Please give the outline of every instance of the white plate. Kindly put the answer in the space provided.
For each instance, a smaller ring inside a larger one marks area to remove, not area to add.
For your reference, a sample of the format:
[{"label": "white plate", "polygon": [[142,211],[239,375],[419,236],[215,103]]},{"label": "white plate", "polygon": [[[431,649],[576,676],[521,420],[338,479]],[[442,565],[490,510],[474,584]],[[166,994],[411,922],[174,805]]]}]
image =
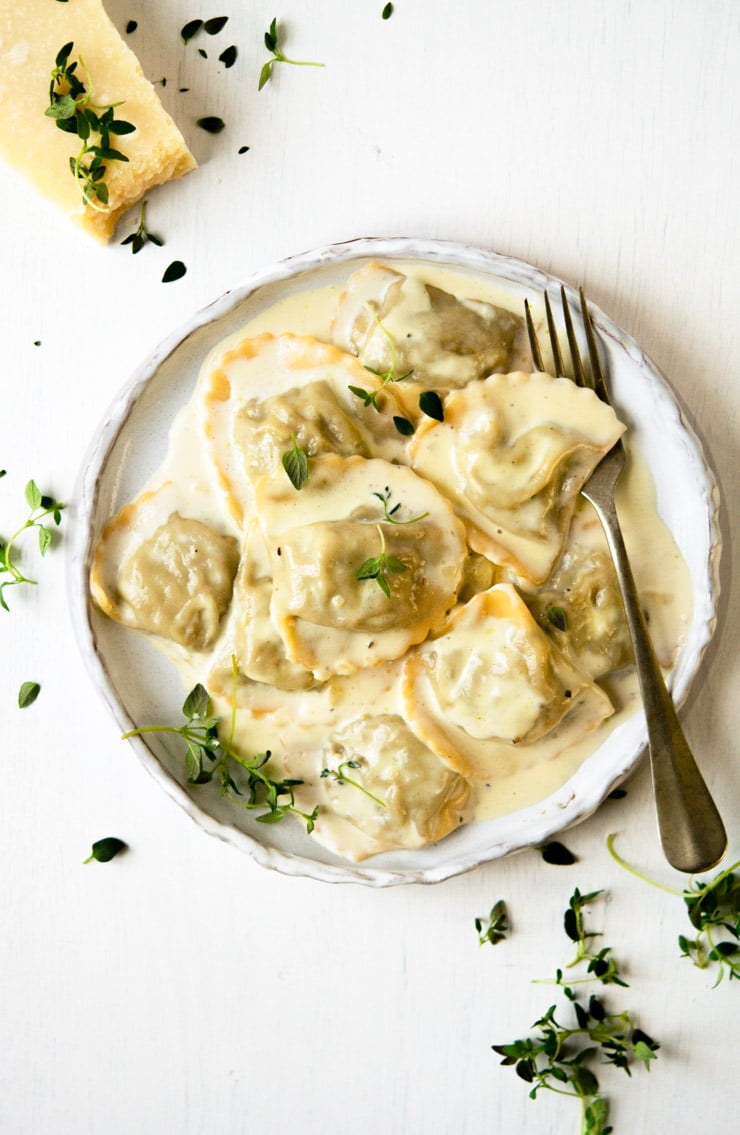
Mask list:
[{"label": "white plate", "polygon": [[[279,299],[294,292],[341,282],[369,258],[387,261],[413,259],[471,274],[507,291],[521,301],[560,286],[558,280],[521,261],[453,243],[407,239],[362,239],[294,257],[254,276],[201,311],[162,344],[136,372],[105,415],[84,464],[76,494],[76,524],[69,546],[68,579],[75,634],[95,684],[123,732],[149,723],[180,722],[184,693],[176,672],[146,640],[102,616],[88,601],[88,574],[91,551],[103,525],[135,494],[165,456],[169,429],[178,409],[189,399],[206,352]],[[436,882],[523,847],[542,843],[561,830],[588,816],[637,762],[646,740],[643,715],[638,713],[616,729],[567,783],[544,801],[510,815],[464,826],[437,844],[414,850],[388,852],[356,865],[345,862],[316,843],[293,821],[262,826],[217,797],[185,783],[181,748],[157,737],[148,742],[136,737],[129,743],[159,783],[205,830],[246,851],[265,866],[326,881],[354,881],[378,886],[409,882]],[[689,566],[694,603],[691,627],[671,679],[674,699],[679,702],[685,697],[715,626],[720,545],[716,481],[663,376],[632,339],[592,306],[607,358],[613,402],[648,462],[656,487],[659,510]]]}]

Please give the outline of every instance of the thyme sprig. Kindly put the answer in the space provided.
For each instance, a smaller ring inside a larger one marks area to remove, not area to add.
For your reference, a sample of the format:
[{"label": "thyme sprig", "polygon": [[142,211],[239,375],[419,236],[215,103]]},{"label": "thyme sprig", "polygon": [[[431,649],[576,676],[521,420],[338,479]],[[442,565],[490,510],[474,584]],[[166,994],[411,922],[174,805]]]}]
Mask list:
[{"label": "thyme sprig", "polygon": [[[294,789],[304,782],[297,779],[275,780],[267,767],[272,755],[270,749],[247,759],[234,749],[236,718],[236,703],[235,688],[232,698],[230,723],[227,739],[223,738],[219,730],[220,718],[214,715],[210,695],[199,682],[190,692],[183,703],[182,711],[187,723],[181,726],[148,726],[126,732],[122,739],[154,733],[170,733],[182,737],[186,746],[185,758],[188,784],[203,785],[215,780],[220,783],[222,795],[248,810],[260,810],[256,819],[262,823],[277,823],[290,813],[303,818],[309,835],[314,829],[319,807],[306,814],[295,806]],[[231,772],[233,763],[241,772],[242,787],[237,784]],[[236,661],[232,657],[232,670],[235,687],[237,675]]]},{"label": "thyme sprig", "polygon": [[[372,405],[377,412],[382,412],[377,400],[387,385],[402,382],[413,374],[413,369],[401,375],[396,375],[397,355],[397,350],[395,341],[393,337],[377,316],[375,316],[375,322],[389,343],[391,354],[390,368],[383,372],[377,370],[365,364],[364,369],[381,379],[381,385],[374,390],[368,392],[365,388],[349,384],[348,388],[355,396],[361,399],[365,407]],[[405,429],[398,429],[403,433]],[[404,417],[401,421],[406,422]]]},{"label": "thyme sprig", "polygon": [[648,877],[623,859],[614,848],[615,832],[607,837],[607,848],[616,862],[631,874],[652,886],[683,899],[692,925],[698,933],[694,939],[682,934],[677,937],[682,957],[690,958],[697,968],[705,969],[716,963],[718,970],[714,988],[728,975],[728,980],[740,979],[740,877],[736,873],[740,867],[740,861],[721,871],[708,883],[692,879],[686,888],[679,890],[665,886]]},{"label": "thyme sprig", "polygon": [[507,908],[504,900],[498,900],[490,910],[487,923],[481,918],[475,918],[475,928],[479,937],[479,944],[483,945],[487,942],[494,946],[507,938],[510,928]]},{"label": "thyme sprig", "polygon": [[594,954],[589,943],[598,933],[585,929],[583,909],[603,893],[598,891],[583,895],[576,887],[564,916],[564,928],[569,938],[577,944],[577,955],[569,965],[587,962],[587,976],[564,983],[562,970],[558,969],[555,981],[561,987],[575,1017],[573,1023],[566,1024],[556,1017],[557,1005],[552,1005],[532,1026],[536,1033],[509,1043],[491,1046],[502,1058],[501,1064],[514,1067],[518,1076],[532,1086],[529,1095],[534,1100],[541,1089],[579,1099],[581,1106],[581,1135],[607,1135],[614,1130],[608,1123],[609,1103],[602,1094],[597,1076],[590,1066],[599,1055],[604,1063],[622,1069],[630,1077],[632,1065],[642,1063],[648,1072],[659,1045],[646,1033],[635,1025],[628,1011],[616,1012],[608,1010],[601,998],[591,995],[587,1002],[578,999],[573,986],[585,981],[627,985],[619,978],[616,963],[608,958],[610,947]]},{"label": "thyme sprig", "polygon": [[[91,78],[82,58],[69,62],[75,44],[71,40],[58,51],[52,71],[49,92],[49,104],[44,114],[54,120],[58,129],[78,136],[82,144],[77,156],[69,158],[70,170],[81,192],[84,203],[100,213],[108,213],[109,193],[105,180],[108,161],[129,162],[128,156],[111,145],[111,136],[123,136],[134,132],[137,128],[131,123],[115,117],[115,110],[121,103],[106,105],[94,103]],[[83,83],[78,73],[78,63],[86,75]]]},{"label": "thyme sprig", "polygon": [[382,808],[387,808],[387,803],[372,793],[360,783],[356,780],[346,775],[343,769],[348,768],[354,770],[362,768],[361,762],[355,759],[351,759],[340,763],[336,769],[327,767],[322,770],[320,774],[321,779],[325,779],[330,777],[340,784],[348,784],[357,789]]},{"label": "thyme sprig", "polygon": [[390,488],[386,486],[383,492],[374,491],[373,496],[380,500],[383,506],[384,512],[384,519],[391,524],[400,525],[409,525],[426,518],[430,513],[427,511],[405,520],[401,520],[397,519],[396,514],[402,507],[401,502],[397,502],[392,508],[389,508],[390,502],[392,495]]},{"label": "thyme sprig", "polygon": [[273,58],[267,60],[262,67],[259,80],[258,90],[261,90],[272,77],[272,69],[275,63],[285,63],[300,66],[324,67],[324,63],[309,61],[300,61],[286,57],[279,45],[279,36],[276,16],[271,22],[268,30],[264,35],[264,43],[267,50],[272,54]]},{"label": "thyme sprig", "polygon": [[382,528],[379,523],[376,527],[380,536],[381,550],[377,556],[367,558],[360,566],[356,573],[356,579],[361,580],[374,579],[387,598],[391,598],[390,584],[387,575],[404,573],[408,570],[408,566],[403,560],[396,556],[387,554],[385,536]]},{"label": "thyme sprig", "polygon": [[51,546],[53,538],[52,530],[45,522],[48,516],[52,518],[56,526],[60,526],[62,509],[66,506],[49,495],[42,494],[34,480],[30,480],[25,486],[25,497],[30,513],[26,520],[7,541],[0,540],[0,576],[9,576],[0,582],[0,607],[7,611],[9,610],[4,592],[7,588],[23,584],[36,585],[37,581],[25,575],[15,560],[15,545],[23,533],[30,529],[37,528],[39,551],[43,557]]},{"label": "thyme sprig", "polygon": [[145,199],[141,205],[139,223],[135,231],[129,235],[120,242],[122,246],[131,245],[132,254],[136,254],[142,249],[147,242],[159,247],[163,246],[164,242],[161,238],[146,229],[146,210],[147,202]]}]

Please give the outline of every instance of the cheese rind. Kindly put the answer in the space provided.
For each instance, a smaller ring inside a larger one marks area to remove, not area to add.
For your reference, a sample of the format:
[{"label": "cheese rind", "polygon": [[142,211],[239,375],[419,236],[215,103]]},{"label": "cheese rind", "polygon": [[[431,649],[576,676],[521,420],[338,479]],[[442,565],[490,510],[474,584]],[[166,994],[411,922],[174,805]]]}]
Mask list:
[{"label": "cheese rind", "polygon": [[[30,180],[39,192],[65,212],[76,223],[104,243],[112,238],[119,218],[153,188],[192,170],[197,165],[176,125],[164,109],[151,83],[146,79],[134,54],[122,39],[98,0],[68,0],[67,4],[45,3],[41,19],[38,0],[0,0],[0,152],[7,162]],[[114,141],[130,161],[107,161],[105,180],[109,193],[109,204],[104,212],[84,204],[80,188],[69,170],[69,158],[78,154],[82,141],[75,135],[61,131],[45,113],[49,100],[50,76],[58,50],[71,40],[74,46],[71,58],[85,62],[77,68],[95,104],[105,106],[122,103],[115,115],[135,125],[137,131]]]}]

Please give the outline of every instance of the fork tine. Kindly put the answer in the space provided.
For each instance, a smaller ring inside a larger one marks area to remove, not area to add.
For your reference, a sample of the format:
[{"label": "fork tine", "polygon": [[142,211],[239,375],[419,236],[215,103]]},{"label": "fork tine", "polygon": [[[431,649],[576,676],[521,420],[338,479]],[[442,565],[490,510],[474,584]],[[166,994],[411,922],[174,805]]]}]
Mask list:
[{"label": "fork tine", "polygon": [[587,381],[581,359],[574,327],[564,286],[561,286],[561,301],[574,373],[573,378],[577,385],[582,386],[590,385]]},{"label": "fork tine", "polygon": [[531,355],[534,366],[537,371],[544,372],[545,368],[544,366],[528,300],[525,298],[524,302],[526,323]]},{"label": "fork tine", "polygon": [[599,398],[608,403],[609,397],[604,373],[599,354],[598,347],[591,317],[582,287],[579,287],[579,295],[582,315],[587,342],[592,376],[592,385]]},{"label": "fork tine", "polygon": [[551,305],[548,293],[545,291],[544,296],[547,324],[550,337],[556,376],[561,377],[567,377],[559,341],[557,330],[555,324]]}]

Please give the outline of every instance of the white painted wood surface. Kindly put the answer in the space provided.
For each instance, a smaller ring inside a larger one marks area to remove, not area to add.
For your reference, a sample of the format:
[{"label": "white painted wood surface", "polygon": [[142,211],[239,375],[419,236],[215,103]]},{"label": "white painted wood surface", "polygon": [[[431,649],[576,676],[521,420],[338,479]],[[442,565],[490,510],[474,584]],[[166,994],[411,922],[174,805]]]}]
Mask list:
[{"label": "white painted wood surface", "polygon": [[[734,0],[651,0],[594,4],[589,0],[397,1],[392,19],[381,21],[382,0],[287,0],[279,12],[260,0],[201,12],[180,0],[108,0],[116,25],[139,20],[132,41],[150,78],[168,80],[161,93],[202,163],[198,173],[151,196],[149,222],[168,241],[164,249],[99,248],[75,231],[4,168],[0,286],[4,355],[0,376],[0,530],[23,517],[22,488],[29,477],[69,501],[82,456],[108,401],[138,362],[187,315],[256,269],[290,253],[359,235],[417,235],[461,240],[520,256],[577,283],[640,341],[668,375],[706,447],[722,487],[725,547],[719,629],[683,717],[737,847],[740,617],[734,600],[737,573],[740,325],[740,9]],[[499,1064],[489,1045],[523,1035],[554,997],[530,978],[548,976],[571,955],[560,920],[573,886],[609,892],[591,917],[626,968],[631,987],[610,996],[663,1044],[651,1073],[603,1075],[616,1133],[689,1132],[736,1114],[737,982],[712,991],[710,977],[679,958],[675,938],[687,925],[680,900],[643,886],[609,861],[604,836],[618,829],[624,851],[665,882],[677,882],[658,852],[646,767],[631,781],[627,795],[566,836],[581,861],[570,868],[548,867],[534,850],[435,887],[371,891],[273,875],[197,830],[146,777],[97,700],[77,655],[66,615],[62,549],[36,566],[41,586],[11,594],[12,613],[0,612],[0,700],[3,728],[0,818],[0,1126],[1,1135],[236,1135],[346,1135],[565,1134],[578,1131],[577,1105],[550,1095],[530,1103],[525,1085]],[[271,84],[257,94],[263,31],[279,14],[289,56],[324,60],[325,69],[277,67]],[[509,903],[514,930],[501,946],[478,948],[473,923],[500,896]],[[231,16],[222,36],[182,45],[178,29],[195,14]],[[80,865],[92,840],[112,833],[126,840],[132,850],[109,865]],[[31,677],[43,684],[39,701],[22,712],[16,706],[17,687]],[[193,125],[201,114],[221,114],[228,127],[214,139]],[[176,257],[189,266],[185,279],[164,287],[161,272]],[[224,72],[215,57],[230,42],[239,47],[238,64]]]}]

